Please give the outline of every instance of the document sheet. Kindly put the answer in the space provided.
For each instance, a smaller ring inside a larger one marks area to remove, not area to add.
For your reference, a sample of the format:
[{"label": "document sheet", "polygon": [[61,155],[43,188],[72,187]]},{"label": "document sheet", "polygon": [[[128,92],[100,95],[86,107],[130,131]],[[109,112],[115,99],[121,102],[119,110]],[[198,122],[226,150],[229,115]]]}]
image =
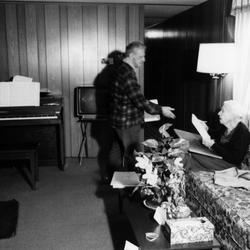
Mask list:
[{"label": "document sheet", "polygon": [[125,242],[124,250],[139,250],[141,249],[132,243],[128,241]]},{"label": "document sheet", "polygon": [[[146,112],[144,112],[144,122],[146,122],[159,121],[160,119],[160,115],[152,115]],[[153,100],[148,100],[153,103],[158,104],[158,100],[156,99],[151,99]]]},{"label": "document sheet", "polygon": [[205,139],[205,140],[210,138],[210,137],[206,130],[202,124],[202,121],[197,118],[193,113],[192,115],[192,123],[203,139]]}]

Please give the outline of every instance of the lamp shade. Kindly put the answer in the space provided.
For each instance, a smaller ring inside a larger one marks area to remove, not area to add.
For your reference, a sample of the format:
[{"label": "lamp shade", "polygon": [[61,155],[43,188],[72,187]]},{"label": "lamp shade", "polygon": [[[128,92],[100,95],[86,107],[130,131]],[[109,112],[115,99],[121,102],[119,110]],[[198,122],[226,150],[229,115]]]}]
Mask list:
[{"label": "lamp shade", "polygon": [[198,72],[214,74],[220,74],[233,72],[234,68],[234,60],[235,62],[234,53],[234,44],[232,43],[201,43],[199,47],[198,61],[197,66],[197,70]]}]

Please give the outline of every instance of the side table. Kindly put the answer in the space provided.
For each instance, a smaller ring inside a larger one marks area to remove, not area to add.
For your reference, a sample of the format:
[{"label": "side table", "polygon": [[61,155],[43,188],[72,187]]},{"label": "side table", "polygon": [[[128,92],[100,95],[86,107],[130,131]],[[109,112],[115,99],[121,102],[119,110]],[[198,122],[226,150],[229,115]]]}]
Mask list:
[{"label": "side table", "polygon": [[[171,245],[167,240],[163,233],[161,226],[153,219],[154,211],[147,208],[141,202],[135,201],[131,202],[126,199],[123,203],[123,211],[127,217],[131,226],[132,230],[137,242],[131,242],[139,247],[144,250],[167,250],[165,249],[172,250],[220,250],[221,246],[215,236],[212,242],[201,242],[185,244]],[[155,232],[159,233],[159,237],[156,240],[151,242],[146,239],[145,234],[148,232]],[[124,242],[131,239],[127,239],[127,235],[126,234],[121,237],[124,237]]]}]

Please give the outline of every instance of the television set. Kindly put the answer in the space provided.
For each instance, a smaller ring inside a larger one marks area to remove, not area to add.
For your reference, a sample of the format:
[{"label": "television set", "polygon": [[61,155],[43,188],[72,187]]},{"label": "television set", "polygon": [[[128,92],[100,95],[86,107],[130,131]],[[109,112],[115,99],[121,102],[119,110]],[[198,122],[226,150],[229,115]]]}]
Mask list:
[{"label": "television set", "polygon": [[109,95],[108,89],[104,88],[98,88],[94,86],[79,86],[74,89],[75,112],[75,116],[81,119],[90,120],[107,119],[108,117],[109,101]]}]

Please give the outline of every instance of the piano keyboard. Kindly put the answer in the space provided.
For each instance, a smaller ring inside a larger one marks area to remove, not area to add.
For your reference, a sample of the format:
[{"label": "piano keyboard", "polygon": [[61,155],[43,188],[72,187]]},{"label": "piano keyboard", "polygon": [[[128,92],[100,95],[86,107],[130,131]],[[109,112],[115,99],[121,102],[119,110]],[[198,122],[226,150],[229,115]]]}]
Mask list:
[{"label": "piano keyboard", "polygon": [[38,120],[53,119],[58,119],[58,116],[33,116],[31,117],[0,117],[0,121],[4,121],[5,119],[5,121],[18,120]]},{"label": "piano keyboard", "polygon": [[60,119],[61,107],[60,105],[47,105],[45,106],[35,106],[15,107],[0,107],[0,121],[22,121],[20,120],[28,121],[41,120],[39,121],[46,120],[51,120]]}]

